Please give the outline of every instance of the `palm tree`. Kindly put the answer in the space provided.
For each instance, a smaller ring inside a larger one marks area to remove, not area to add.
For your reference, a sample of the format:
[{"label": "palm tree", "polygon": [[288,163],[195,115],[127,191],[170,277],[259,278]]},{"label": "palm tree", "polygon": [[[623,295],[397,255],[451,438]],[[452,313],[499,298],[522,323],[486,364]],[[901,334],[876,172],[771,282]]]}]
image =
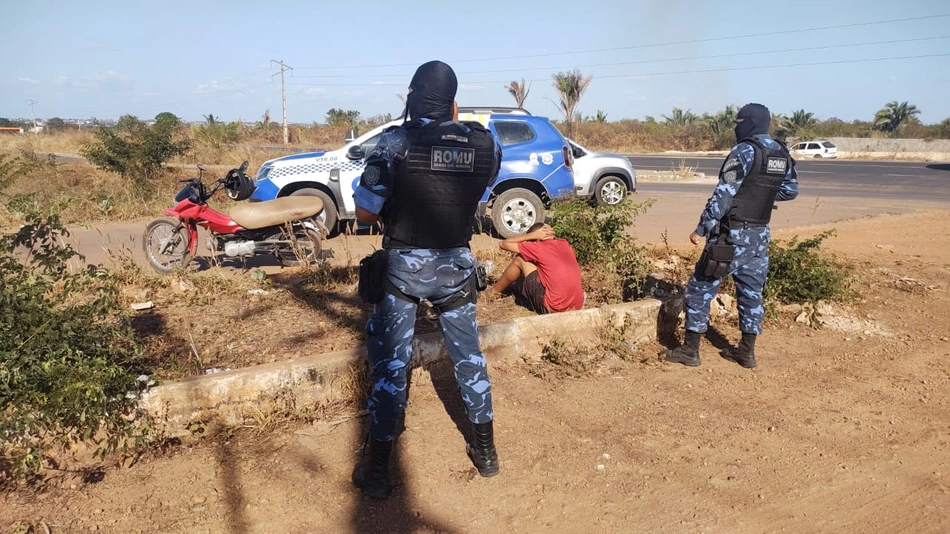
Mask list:
[{"label": "palm tree", "polygon": [[259,123],[262,129],[267,130],[271,123],[271,119],[269,109],[266,109],[262,117],[262,121]]},{"label": "palm tree", "polygon": [[510,82],[506,89],[515,100],[518,108],[523,107],[525,101],[530,91],[530,85],[526,85],[526,80],[522,78],[521,82],[515,81]]},{"label": "palm tree", "polygon": [[[737,113],[736,107],[732,105],[727,105],[725,109],[713,115],[704,117],[704,122],[713,134],[717,136],[732,132],[735,126],[735,120]],[[674,116],[676,109],[674,107]]]},{"label": "palm tree", "polygon": [[210,113],[207,115],[203,115],[206,121],[207,125],[213,125],[219,122],[219,119],[212,114],[214,113]]},{"label": "palm tree", "polygon": [[596,115],[591,119],[595,122],[600,123],[606,123],[607,121],[607,113],[601,110],[597,110]]},{"label": "palm tree", "polygon": [[813,113],[801,109],[793,112],[791,116],[786,118],[781,122],[781,126],[789,136],[800,138],[803,137],[811,128],[815,126],[818,122]]},{"label": "palm tree", "polygon": [[692,124],[698,121],[699,117],[687,109],[686,111],[674,106],[671,116],[661,115],[665,120],[665,122],[679,126],[683,126]]},{"label": "palm tree", "polygon": [[589,85],[593,76],[583,76],[577,68],[572,71],[566,72],[562,72],[552,75],[553,84],[558,93],[560,100],[560,110],[564,114],[566,125],[566,136],[571,137],[574,119],[575,109],[582,95]]},{"label": "palm tree", "polygon": [[887,104],[875,114],[874,123],[874,128],[890,133],[895,133],[900,129],[901,125],[918,115],[921,111],[914,105],[909,105],[907,101],[900,103],[893,101]]},{"label": "palm tree", "polygon": [[703,115],[703,122],[713,135],[713,141],[717,149],[721,149],[731,147],[734,141],[733,134],[737,112],[737,108],[732,105],[727,105],[725,109],[713,115]]}]

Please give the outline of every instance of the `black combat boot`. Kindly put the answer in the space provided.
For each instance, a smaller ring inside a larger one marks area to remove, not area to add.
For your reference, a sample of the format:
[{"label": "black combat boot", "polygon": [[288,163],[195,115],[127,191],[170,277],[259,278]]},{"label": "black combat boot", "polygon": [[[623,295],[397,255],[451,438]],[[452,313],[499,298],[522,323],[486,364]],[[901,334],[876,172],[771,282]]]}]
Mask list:
[{"label": "black combat boot", "polygon": [[754,353],[754,349],[756,338],[756,334],[746,333],[742,333],[742,338],[737,348],[731,348],[724,350],[721,354],[724,358],[739,364],[741,366],[748,369],[755,368],[757,364]]},{"label": "black combat boot", "polygon": [[477,424],[473,423],[473,441],[466,444],[467,453],[481,476],[486,477],[491,477],[499,474],[499,464],[496,450],[493,439],[493,421],[485,423]]},{"label": "black combat boot", "polygon": [[381,441],[370,438],[364,450],[364,458],[355,466],[352,476],[353,483],[367,496],[378,499],[385,499],[389,497],[393,489],[392,482],[389,475],[389,467],[394,441]]},{"label": "black combat boot", "polygon": [[675,349],[668,351],[665,360],[674,363],[680,363],[687,366],[694,367],[700,365],[699,346],[702,334],[687,330],[685,333],[684,343]]}]

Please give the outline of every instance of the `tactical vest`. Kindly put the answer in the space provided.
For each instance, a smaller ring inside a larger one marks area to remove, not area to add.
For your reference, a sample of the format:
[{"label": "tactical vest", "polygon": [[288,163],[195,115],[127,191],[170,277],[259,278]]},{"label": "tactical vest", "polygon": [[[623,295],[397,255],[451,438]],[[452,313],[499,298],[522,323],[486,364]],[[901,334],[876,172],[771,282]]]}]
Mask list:
[{"label": "tactical vest", "polygon": [[474,228],[477,205],[498,168],[495,156],[495,142],[492,134],[479,123],[465,123],[466,129],[457,123],[430,124],[423,126],[410,126],[407,131],[408,151],[406,157],[395,162],[395,175],[386,219],[383,246],[387,248],[447,248],[468,246]]},{"label": "tactical vest", "polygon": [[735,196],[728,218],[731,228],[768,225],[776,196],[789,168],[794,163],[786,148],[773,149],[766,147],[754,138],[748,138],[741,141],[751,143],[755,149],[754,163]]}]

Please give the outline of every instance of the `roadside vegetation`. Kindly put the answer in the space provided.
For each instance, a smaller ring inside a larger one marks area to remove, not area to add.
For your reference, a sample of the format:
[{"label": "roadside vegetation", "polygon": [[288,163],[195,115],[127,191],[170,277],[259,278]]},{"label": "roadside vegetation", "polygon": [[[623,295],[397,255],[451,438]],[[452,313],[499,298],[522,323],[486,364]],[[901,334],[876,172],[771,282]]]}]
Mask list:
[{"label": "roadside vegetation", "polygon": [[774,310],[778,304],[816,304],[821,301],[846,301],[855,297],[851,265],[821,251],[822,242],[835,235],[835,230],[829,230],[810,238],[800,239],[796,236],[788,241],[776,240],[771,241],[769,247],[769,276],[763,295],[767,308]]},{"label": "roadside vegetation", "polygon": [[130,314],[120,305],[120,282],[102,266],[77,267],[78,254],[62,240],[67,234],[57,216],[30,213],[20,231],[0,237],[0,353],[0,485],[9,480],[26,478],[57,464],[55,449],[82,442],[94,444],[99,455],[127,449],[145,436],[146,425],[134,417],[138,392],[148,385],[148,378],[138,379],[143,368],[143,350],[132,327]]},{"label": "roadside vegetation", "polygon": [[[69,463],[69,449],[88,443],[101,455],[124,451],[131,454],[156,438],[145,423],[135,417],[138,394],[154,382],[273,361],[290,350],[310,353],[315,343],[327,351],[360,345],[369,308],[360,302],[355,292],[358,257],[345,266],[318,265],[269,278],[254,270],[241,276],[224,276],[218,267],[161,277],[134,263],[128,251],[116,250],[110,265],[78,268],[78,255],[66,244],[61,220],[56,215],[39,216],[31,212],[23,218],[27,224],[0,240],[0,301],[4,310],[0,320],[0,413],[0,478],[7,482],[27,480]],[[652,203],[631,197],[618,206],[593,206],[579,199],[555,205],[550,219],[557,233],[571,241],[581,263],[588,308],[651,297],[644,283],[653,275],[680,284],[693,258],[685,257],[669,262],[674,253],[636,242],[625,231]],[[834,299],[846,294],[847,278],[836,261],[827,259],[820,249],[824,234],[816,238],[773,245],[773,272],[766,290],[770,303]],[[605,326],[595,347],[575,348],[563,340],[553,340],[544,352],[538,376],[584,376],[621,361],[655,365],[653,359],[625,341],[625,332]],[[529,314],[507,298],[479,304],[479,318],[486,324]],[[267,339],[233,336],[237,324],[252,316],[256,327],[272,333]],[[498,251],[479,251],[479,258],[503,266],[511,257]],[[157,309],[131,316],[129,304],[149,300]],[[437,331],[439,327],[421,312],[417,332]],[[5,158],[0,166],[8,171],[23,163]],[[288,318],[307,314],[306,327]]]},{"label": "roadside vegetation", "polygon": [[[179,176],[190,176],[195,163],[221,166],[210,170],[212,178],[248,159],[253,169],[269,158],[289,153],[281,145],[282,129],[265,115],[260,123],[224,122],[210,112],[201,124],[187,125],[167,111],[148,121],[126,115],[113,127],[99,126],[78,131],[61,119],[47,121],[48,130],[38,135],[0,136],[0,228],[8,229],[0,243],[0,482],[24,479],[61,464],[56,452],[79,443],[92,443],[102,455],[146,443],[150,429],[135,417],[136,398],[156,378],[176,378],[202,373],[210,368],[249,365],[273,348],[274,339],[254,341],[233,338],[234,322],[250,317],[283,329],[288,344],[310,343],[316,334],[347,347],[360,342],[368,310],[354,293],[358,258],[343,267],[320,266],[293,272],[294,279],[278,283],[254,272],[237,283],[215,271],[160,277],[144,271],[120,251],[110,266],[79,267],[81,258],[64,242],[64,224],[129,219],[155,214],[169,204]],[[583,270],[587,308],[650,297],[645,285],[652,273],[681,286],[694,258],[677,258],[632,240],[625,231],[652,203],[630,197],[618,206],[592,206],[580,198],[552,205],[551,222],[558,235],[571,241]],[[732,143],[736,105],[702,116],[677,108],[658,119],[608,121],[604,110],[587,117],[576,109],[592,78],[575,71],[551,76],[560,95],[561,129],[591,148],[618,152],[724,149]],[[773,243],[766,305],[839,300],[852,296],[848,266],[820,252],[828,233],[809,239]],[[818,120],[804,109],[773,121],[776,137],[892,136],[950,139],[950,118],[937,126],[918,122],[919,110],[907,103],[891,102],[869,121]],[[290,127],[291,151],[339,147],[349,129],[367,130],[392,119],[388,114],[363,119],[356,110],[330,109],[325,123]],[[638,358],[620,331],[604,329],[599,346],[584,352],[554,338],[544,352],[545,364],[568,367],[570,376],[591,372],[605,356],[628,361]],[[128,311],[132,296],[147,298],[165,308],[136,322]],[[287,309],[311,313],[315,332],[300,333],[300,325],[288,324]],[[519,106],[524,104],[530,92],[523,79],[507,88]],[[503,304],[487,311],[487,322],[520,312]],[[64,163],[48,154],[82,154],[92,163]],[[220,310],[237,309],[240,317],[221,321]],[[496,251],[489,256],[500,267],[509,257]]]}]

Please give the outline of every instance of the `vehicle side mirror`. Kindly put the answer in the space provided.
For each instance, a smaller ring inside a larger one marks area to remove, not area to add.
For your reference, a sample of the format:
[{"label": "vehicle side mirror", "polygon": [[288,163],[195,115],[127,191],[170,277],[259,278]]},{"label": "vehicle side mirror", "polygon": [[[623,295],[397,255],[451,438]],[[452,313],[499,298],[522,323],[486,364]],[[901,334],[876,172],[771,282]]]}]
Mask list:
[{"label": "vehicle side mirror", "polygon": [[348,143],[354,140],[358,137],[358,132],[354,129],[350,129],[345,136],[345,141],[343,142]]},{"label": "vehicle side mirror", "polygon": [[573,149],[573,156],[576,158],[584,157],[585,153],[582,149],[575,147]]},{"label": "vehicle side mirror", "polygon": [[358,160],[363,159],[364,155],[362,147],[358,145],[354,145],[349,148],[347,152],[347,158],[353,160]]},{"label": "vehicle side mirror", "polygon": [[245,161],[243,161],[239,168],[240,173],[244,173],[247,169],[249,165],[249,163],[246,159]]}]

